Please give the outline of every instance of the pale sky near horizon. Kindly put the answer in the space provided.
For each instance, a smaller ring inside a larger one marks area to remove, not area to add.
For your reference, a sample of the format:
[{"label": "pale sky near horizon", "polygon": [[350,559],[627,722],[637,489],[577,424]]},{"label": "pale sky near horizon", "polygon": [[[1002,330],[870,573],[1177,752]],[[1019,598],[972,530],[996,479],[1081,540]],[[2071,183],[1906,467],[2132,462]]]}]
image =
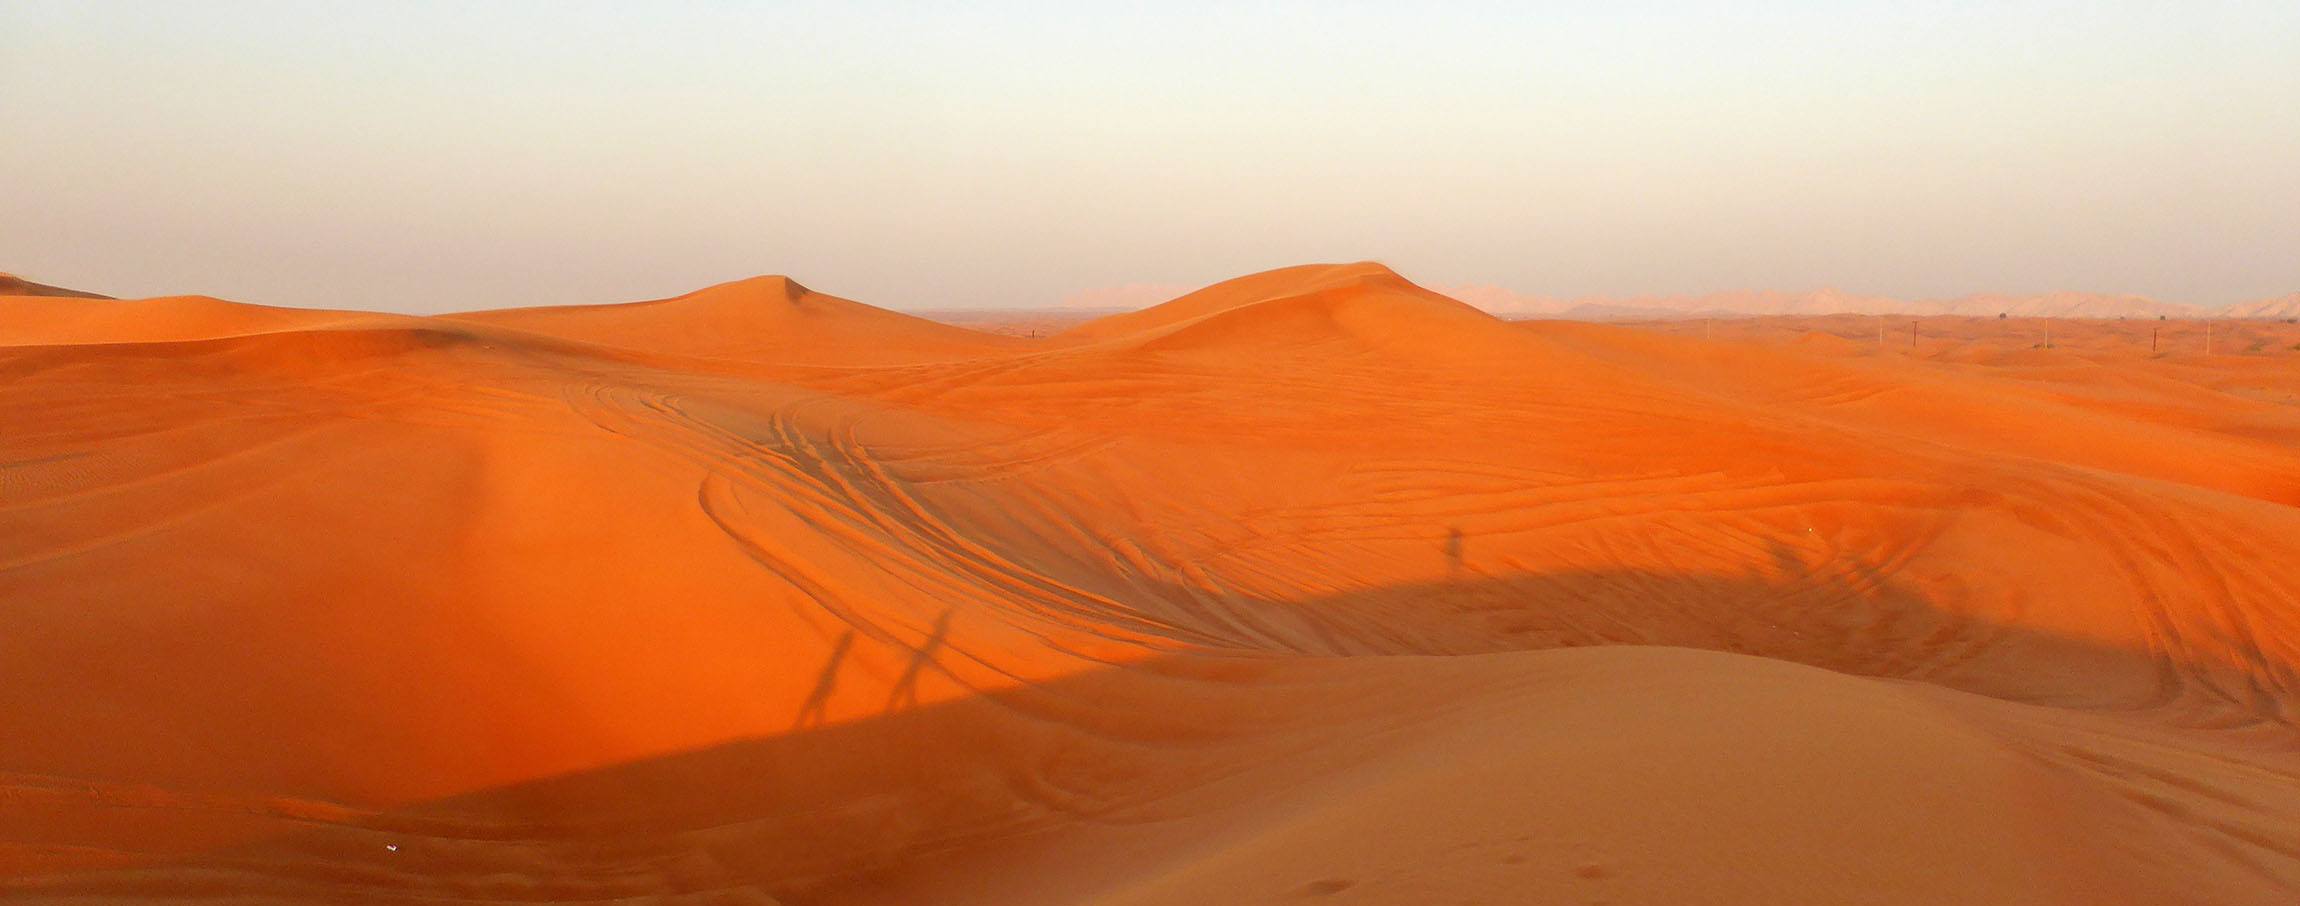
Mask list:
[{"label": "pale sky near horizon", "polygon": [[654,298],[756,273],[787,273],[816,289],[900,309],[1032,306],[1119,283],[1196,284],[1295,262],[1378,259],[1427,284],[1487,284],[1563,298],[1827,287],[1912,298],[2072,289],[2216,305],[2300,291],[2300,3],[1397,3],[1391,4],[203,3],[0,0],[0,271],[120,296],[199,292],[259,303],[419,311]]}]

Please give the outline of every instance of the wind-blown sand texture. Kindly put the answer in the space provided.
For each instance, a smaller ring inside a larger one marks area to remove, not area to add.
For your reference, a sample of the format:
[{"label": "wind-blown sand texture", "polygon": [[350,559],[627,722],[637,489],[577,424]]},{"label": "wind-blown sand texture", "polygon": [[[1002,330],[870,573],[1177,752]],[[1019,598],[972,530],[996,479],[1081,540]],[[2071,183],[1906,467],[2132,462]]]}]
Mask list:
[{"label": "wind-blown sand texture", "polygon": [[939,325],[761,277],[658,302],[417,317],[258,308],[214,299],[0,299],[0,898],[77,902],[1217,904],[1718,903],[2292,904],[2300,895],[2300,359],[2277,344],[2141,353],[2103,326],[2043,349],[1970,331],[1900,347],[1861,317],[1836,325],[1507,323],[1363,264],[1274,270],[1034,340]]}]

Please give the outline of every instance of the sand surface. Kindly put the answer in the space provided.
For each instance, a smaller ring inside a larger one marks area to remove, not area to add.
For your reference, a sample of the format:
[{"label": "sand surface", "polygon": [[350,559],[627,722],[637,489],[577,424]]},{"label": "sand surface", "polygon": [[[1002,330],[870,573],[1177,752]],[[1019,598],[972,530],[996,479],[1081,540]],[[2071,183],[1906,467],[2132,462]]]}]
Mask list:
[{"label": "sand surface", "polygon": [[762,277],[655,302],[416,317],[263,308],[204,298],[0,297],[0,899],[71,902],[1030,904],[2294,903],[2300,890],[2300,327],[2221,324],[2206,355],[2202,322],[1923,319],[1806,318],[1616,325],[1502,321],[1363,264],[1290,268],[1223,283],[1154,309],[1003,333],[929,322]]},{"label": "sand surface", "polygon": [[0,297],[19,296],[44,297],[68,297],[94,299],[109,299],[110,297],[99,294],[33,282],[13,274],[0,272]]}]

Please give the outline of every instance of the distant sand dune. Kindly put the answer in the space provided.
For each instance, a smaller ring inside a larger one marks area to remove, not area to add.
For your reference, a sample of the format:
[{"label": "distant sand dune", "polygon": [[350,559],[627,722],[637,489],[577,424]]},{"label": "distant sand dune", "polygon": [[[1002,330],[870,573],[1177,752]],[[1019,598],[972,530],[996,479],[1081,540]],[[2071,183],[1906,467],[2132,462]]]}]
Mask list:
[{"label": "distant sand dune", "polygon": [[31,282],[12,274],[0,273],[0,296],[28,296],[106,299],[110,297],[97,294]]},{"label": "distant sand dune", "polygon": [[[2300,317],[2300,294],[2214,307],[2157,301],[2143,296],[2067,291],[2027,294],[1977,293],[1958,297],[1906,299],[1848,292],[1831,288],[1799,292],[1769,291],[1728,291],[1697,294],[1574,298],[1522,294],[1489,283],[1433,287],[1489,313],[1512,318],[1554,318],[1595,321],[1690,318],[1800,317],[1859,314],[1931,317],[2032,317],[2086,319],[2171,318],[2278,319]],[[1188,289],[1155,284],[1130,284],[1076,292],[1066,299],[1063,308],[1142,309],[1189,293]]]},{"label": "distant sand dune", "polygon": [[1862,316],[1616,325],[1500,321],[1372,263],[1272,270],[1034,340],[933,323],[760,277],[654,302],[413,317],[261,308],[204,298],[0,301],[0,893],[53,901],[904,903],[2291,903],[2300,879],[2300,355],[2277,323],[2219,327],[2207,356],[2201,322],[1927,319],[1918,330]]},{"label": "distant sand dune", "polygon": [[843,365],[878,365],[968,357],[1014,348],[1008,338],[991,336],[812,292],[788,278],[771,275],[723,284],[674,298],[641,303],[489,310],[446,316],[451,319],[512,328],[609,346],[713,358]]},{"label": "distant sand dune", "polygon": [[406,316],[261,306],[200,296],[184,296],[92,303],[83,298],[51,296],[0,297],[0,345],[55,345],[120,343],[208,339],[287,331],[414,322]]}]

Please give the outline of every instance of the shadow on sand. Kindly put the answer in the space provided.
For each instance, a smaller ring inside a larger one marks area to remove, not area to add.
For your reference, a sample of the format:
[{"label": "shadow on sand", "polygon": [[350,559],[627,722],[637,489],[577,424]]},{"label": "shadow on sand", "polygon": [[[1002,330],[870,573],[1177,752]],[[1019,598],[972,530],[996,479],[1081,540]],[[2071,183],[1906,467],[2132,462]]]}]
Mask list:
[{"label": "shadow on sand", "polygon": [[[1278,727],[1317,727],[1321,713],[1357,705],[1308,699],[1284,679],[1338,656],[1471,653],[1600,645],[1672,645],[1757,654],[1855,674],[1912,679],[2019,701],[2132,709],[2179,699],[2217,701],[2233,712],[2255,711],[2222,665],[2168,664],[2147,652],[2110,649],[1944,613],[1882,576],[1857,571],[1839,580],[1809,575],[1786,550],[1776,550],[1771,578],[1619,573],[1524,574],[1372,589],[1300,601],[1231,601],[1299,648],[1278,654],[1177,654],[951,701],[918,704],[917,681],[944,648],[952,614],[946,610],[890,691],[883,715],[832,724],[827,706],[855,639],[840,638],[788,732],[379,812],[353,811],[335,824],[297,816],[234,815],[272,830],[253,843],[104,869],[0,879],[0,894],[27,898],[240,899],[397,903],[695,897],[712,902],[806,901],[809,891],[972,841],[1092,821],[1120,823],[1158,818],[1161,800],[1186,791],[1224,796],[1223,779],[1284,754],[1271,748]],[[142,815],[113,803],[50,804],[43,814],[84,813],[36,827],[90,828],[134,844]],[[85,841],[33,838],[33,846],[72,847]],[[1453,561],[1463,542],[1457,530],[1444,544]]]}]

